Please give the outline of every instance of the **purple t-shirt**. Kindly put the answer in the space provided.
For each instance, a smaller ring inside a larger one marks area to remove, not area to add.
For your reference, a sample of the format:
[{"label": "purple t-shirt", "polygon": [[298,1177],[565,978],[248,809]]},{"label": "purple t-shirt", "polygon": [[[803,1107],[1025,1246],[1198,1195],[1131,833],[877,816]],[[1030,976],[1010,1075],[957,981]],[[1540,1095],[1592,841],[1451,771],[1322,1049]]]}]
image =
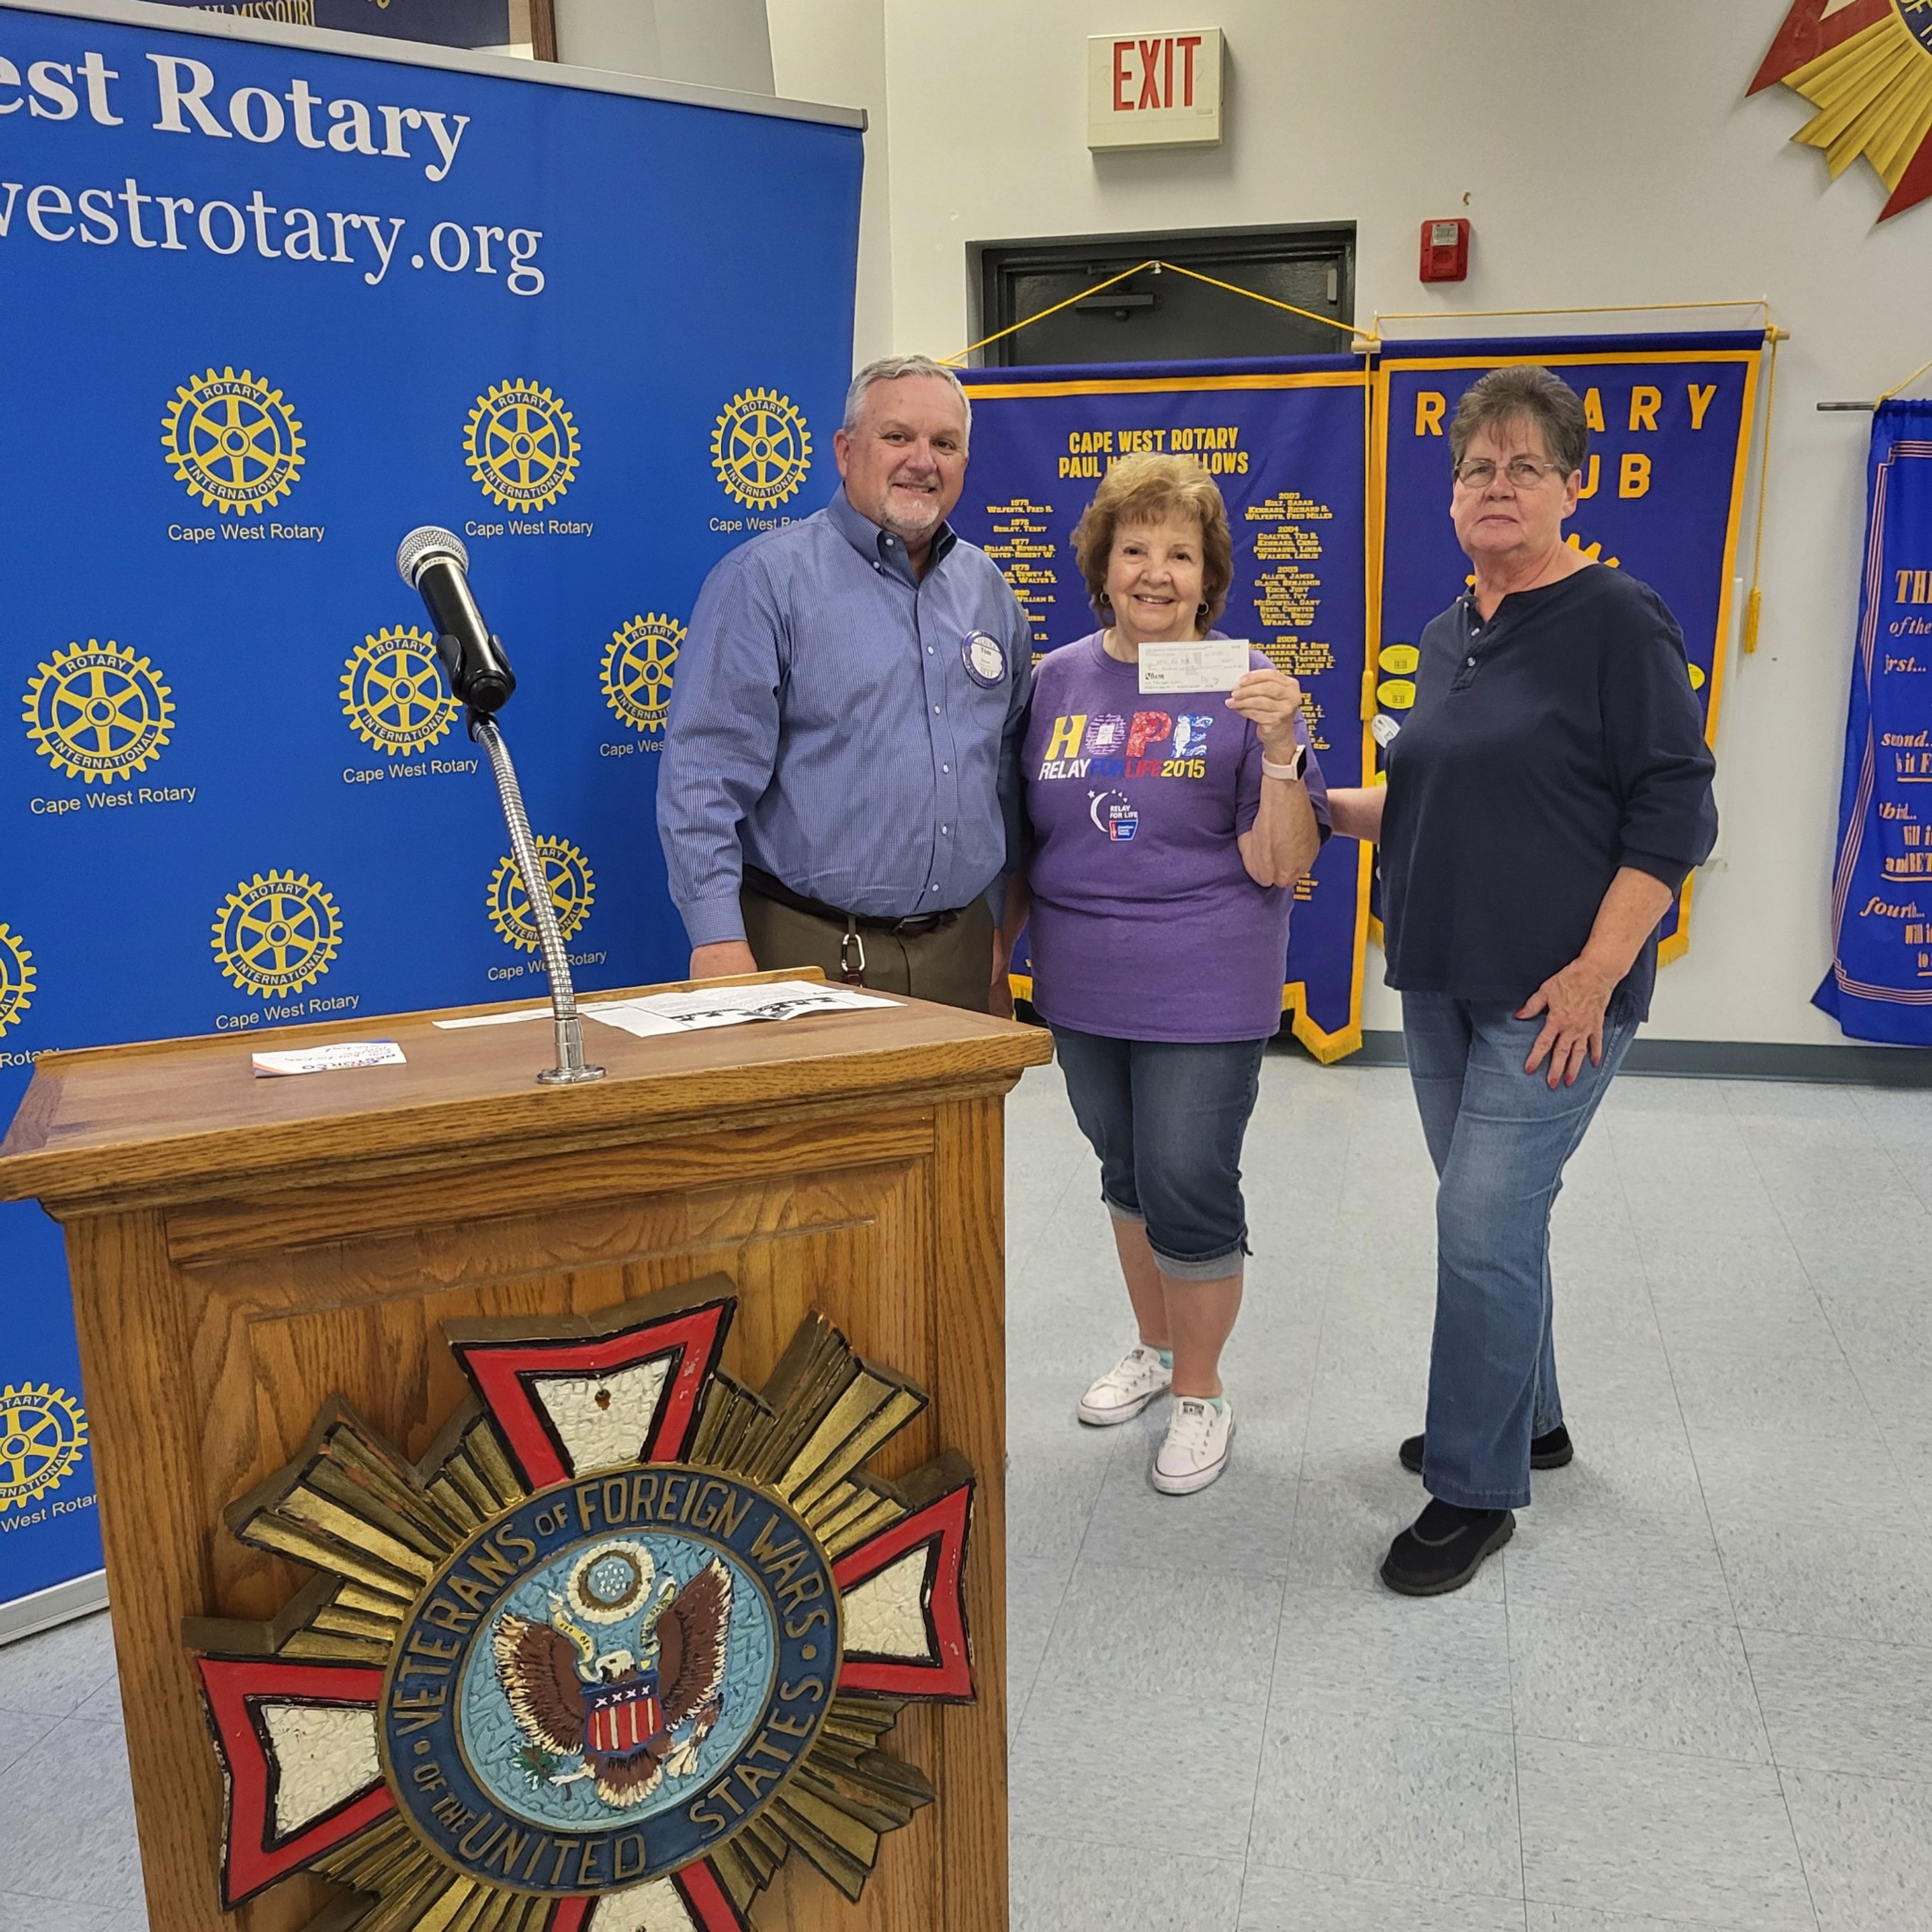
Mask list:
[{"label": "purple t-shirt", "polygon": [[[1154,699],[1139,694],[1137,667],[1108,656],[1098,633],[1048,653],[1038,664],[1021,764],[1033,850],[1029,869],[1034,1006],[1046,1020],[1110,1037],[1174,1042],[1218,1042],[1269,1038],[1280,1028],[1292,890],[1258,886],[1245,870],[1236,842],[1258,814],[1262,778],[1260,734],[1216,693]],[[1325,784],[1311,754],[1305,778],[1324,837],[1329,824]],[[1252,666],[1266,670],[1268,658],[1253,652]]]}]

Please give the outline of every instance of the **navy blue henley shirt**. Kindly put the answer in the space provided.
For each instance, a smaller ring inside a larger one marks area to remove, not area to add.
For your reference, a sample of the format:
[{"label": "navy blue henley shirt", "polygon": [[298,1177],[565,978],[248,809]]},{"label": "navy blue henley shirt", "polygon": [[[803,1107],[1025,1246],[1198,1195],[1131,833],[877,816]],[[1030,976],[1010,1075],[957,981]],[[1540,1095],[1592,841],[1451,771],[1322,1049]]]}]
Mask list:
[{"label": "navy blue henley shirt", "polygon": [[[1414,706],[1389,751],[1381,848],[1388,985],[1515,1007],[1582,952],[1604,896],[1619,868],[1631,866],[1676,890],[1714,844],[1714,758],[1706,744],[1678,626],[1653,589],[1617,569],[1594,564],[1556,583],[1506,596],[1486,623],[1467,595],[1424,628]],[[1654,933],[1613,996],[1613,1007],[1646,1018],[1657,962]]]}]

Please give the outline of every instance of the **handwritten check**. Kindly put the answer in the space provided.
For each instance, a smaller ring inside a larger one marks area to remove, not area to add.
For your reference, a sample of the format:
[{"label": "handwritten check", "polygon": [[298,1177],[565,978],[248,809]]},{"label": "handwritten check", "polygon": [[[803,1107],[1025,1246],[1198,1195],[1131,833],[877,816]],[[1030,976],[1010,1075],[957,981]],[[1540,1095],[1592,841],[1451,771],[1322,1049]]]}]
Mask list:
[{"label": "handwritten check", "polygon": [[1230,692],[1250,668],[1251,645],[1245,640],[1209,640],[1185,642],[1142,642],[1138,652],[1138,690],[1141,694],[1156,695]]},{"label": "handwritten check", "polygon": [[252,1055],[254,1073],[258,1077],[282,1077],[374,1066],[406,1064],[406,1055],[394,1042],[343,1042],[310,1048],[256,1052]]}]

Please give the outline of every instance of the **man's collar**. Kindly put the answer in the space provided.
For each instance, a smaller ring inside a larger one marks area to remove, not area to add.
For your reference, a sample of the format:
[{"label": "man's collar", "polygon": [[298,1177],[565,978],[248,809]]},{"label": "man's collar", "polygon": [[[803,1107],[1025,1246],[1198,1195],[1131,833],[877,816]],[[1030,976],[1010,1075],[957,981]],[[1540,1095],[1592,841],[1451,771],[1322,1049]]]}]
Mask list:
[{"label": "man's collar", "polygon": [[[828,518],[867,562],[894,561],[906,565],[906,552],[903,540],[873,522],[853,506],[842,484],[826,506]],[[950,524],[941,522],[933,542],[928,568],[940,561],[959,540]]]}]

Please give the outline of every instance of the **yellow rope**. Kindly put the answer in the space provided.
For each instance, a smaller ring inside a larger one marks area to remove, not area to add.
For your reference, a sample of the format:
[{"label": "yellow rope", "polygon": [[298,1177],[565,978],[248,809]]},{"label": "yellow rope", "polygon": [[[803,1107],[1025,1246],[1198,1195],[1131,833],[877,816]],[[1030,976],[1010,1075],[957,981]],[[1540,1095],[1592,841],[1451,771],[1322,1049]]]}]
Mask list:
[{"label": "yellow rope", "polygon": [[1758,307],[1763,310],[1769,327],[1768,298],[1761,297],[1731,302],[1698,302],[1501,309],[1483,310],[1376,312],[1371,332],[1378,336],[1382,322],[1406,320],[1454,322],[1469,319],[1493,319],[1497,317],[1658,313]]},{"label": "yellow rope", "polygon": [[1932,359],[1928,359],[1900,382],[1891,389],[1882,393],[1876,400],[1881,404],[1894,398],[1928,370],[1932,370]]},{"label": "yellow rope", "polygon": [[976,342],[941,360],[946,365],[958,364],[976,351],[1072,306],[1114,284],[1157,265],[1150,260],[1112,276],[1093,286]]},{"label": "yellow rope", "polygon": [[1744,654],[1756,652],[1762,604],[1760,578],[1766,511],[1778,345],[1787,332],[1773,326],[1767,329],[1771,351],[1768,379],[1764,436],[1760,456],[1760,489],[1751,586],[1747,604],[1742,647]]},{"label": "yellow rope", "polygon": [[1158,262],[1154,265],[1157,269],[1180,274],[1224,290],[1240,295],[1251,299],[1354,335],[1355,326],[1328,317],[1172,262]]},{"label": "yellow rope", "polygon": [[1088,298],[1117,283],[1148,269],[1175,273],[1354,335],[1354,326],[1173,263],[1151,260],[1114,275],[1093,286],[976,342],[941,360],[946,365],[958,365],[974,352]]}]

